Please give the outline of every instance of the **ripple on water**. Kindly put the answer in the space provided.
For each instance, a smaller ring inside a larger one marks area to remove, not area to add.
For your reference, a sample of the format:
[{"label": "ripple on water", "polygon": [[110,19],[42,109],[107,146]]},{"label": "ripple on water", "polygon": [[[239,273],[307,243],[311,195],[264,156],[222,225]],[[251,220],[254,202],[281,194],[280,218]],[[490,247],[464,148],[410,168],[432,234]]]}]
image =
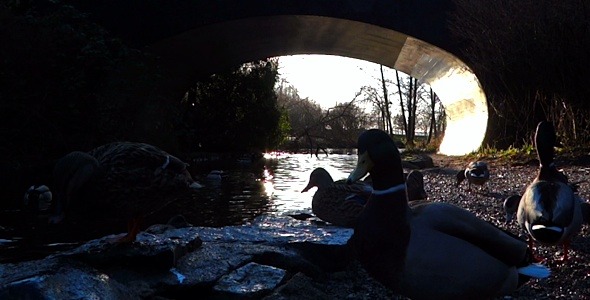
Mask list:
[{"label": "ripple on water", "polygon": [[[282,154],[265,160],[264,164],[236,164],[230,168],[226,162],[221,166],[210,166],[212,169],[200,170],[196,166],[190,171],[204,187],[187,196],[174,199],[168,203],[166,207],[146,218],[144,227],[156,223],[166,223],[169,218],[177,214],[183,214],[189,223],[196,226],[205,226],[218,227],[251,223],[258,217],[266,215],[280,216],[294,212],[311,212],[311,202],[315,189],[301,194],[301,190],[307,185],[311,171],[319,166],[325,168],[335,180],[346,178],[356,164],[356,155],[337,154],[313,156],[306,154]],[[74,247],[78,242],[125,231],[124,227],[114,233],[112,227],[99,225],[92,229],[73,227],[56,229],[56,228],[47,229],[46,222],[34,220],[34,225],[22,223],[22,218],[18,216],[19,212],[14,210],[8,211],[0,211],[1,214],[10,216],[0,218],[0,236],[0,251],[6,256],[6,249],[11,249],[9,256],[21,256],[28,258],[35,255],[40,257],[67,246]],[[207,176],[213,170],[222,171],[221,179],[215,181],[207,180]],[[21,248],[28,248],[32,253],[22,253]],[[16,236],[24,237],[15,243]],[[0,257],[6,260],[13,259],[11,257]]]}]

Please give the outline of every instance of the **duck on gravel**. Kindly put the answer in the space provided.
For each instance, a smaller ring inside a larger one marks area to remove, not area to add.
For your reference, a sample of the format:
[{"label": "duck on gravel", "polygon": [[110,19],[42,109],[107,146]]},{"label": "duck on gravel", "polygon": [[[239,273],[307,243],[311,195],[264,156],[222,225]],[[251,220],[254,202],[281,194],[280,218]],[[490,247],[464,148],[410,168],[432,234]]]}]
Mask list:
[{"label": "duck on gravel", "polygon": [[482,186],[489,180],[490,176],[488,165],[485,161],[475,161],[469,163],[467,167],[464,170],[460,170],[457,175],[456,187],[459,187],[462,182],[466,180],[468,184],[468,189],[470,192],[472,184]]},{"label": "duck on gravel", "polygon": [[537,176],[527,187],[519,203],[517,214],[518,223],[528,234],[531,247],[536,242],[546,245],[563,245],[563,260],[567,262],[569,245],[572,238],[580,231],[583,219],[581,204],[581,200],[575,193],[566,176],[555,167],[554,160],[554,148],[556,144],[556,134],[552,123],[543,121],[538,124],[535,137],[535,146],[540,164]]},{"label": "duck on gravel", "polygon": [[419,201],[410,208],[407,196],[399,150],[389,135],[380,130],[372,129],[361,134],[358,140],[358,164],[346,181],[352,184],[370,172],[373,183],[373,192],[360,215],[353,234],[348,243],[354,254],[371,276],[395,292],[413,299],[483,299],[509,295],[531,278],[543,278],[549,276],[550,270],[542,265],[533,263],[531,252],[526,242],[477,217],[469,211],[447,203]]}]

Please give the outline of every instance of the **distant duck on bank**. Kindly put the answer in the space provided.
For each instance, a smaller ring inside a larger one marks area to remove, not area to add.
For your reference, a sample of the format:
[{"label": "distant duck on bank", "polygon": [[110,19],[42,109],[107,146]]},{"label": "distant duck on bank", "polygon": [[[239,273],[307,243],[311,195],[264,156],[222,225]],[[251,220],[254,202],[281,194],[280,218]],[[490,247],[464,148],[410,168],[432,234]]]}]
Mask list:
[{"label": "distant duck on bank", "polygon": [[482,186],[489,180],[490,176],[488,165],[485,161],[475,161],[470,163],[464,170],[460,170],[457,175],[456,187],[459,187],[462,182],[466,180],[468,184],[468,189],[470,192],[472,184]]}]

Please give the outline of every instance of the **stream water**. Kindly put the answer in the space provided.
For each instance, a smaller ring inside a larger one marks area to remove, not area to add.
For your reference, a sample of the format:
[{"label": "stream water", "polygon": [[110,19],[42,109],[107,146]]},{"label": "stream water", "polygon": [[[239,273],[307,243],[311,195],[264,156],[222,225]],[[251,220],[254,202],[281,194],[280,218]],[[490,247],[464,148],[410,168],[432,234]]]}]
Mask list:
[{"label": "stream water", "polygon": [[[331,174],[334,180],[346,178],[356,164],[356,155],[350,154],[311,155],[307,154],[268,153],[261,160],[254,162],[213,162],[191,170],[194,178],[205,186],[188,197],[175,199],[168,205],[153,215],[146,226],[152,223],[164,223],[172,216],[182,214],[191,225],[216,227],[246,224],[261,215],[311,213],[311,200],[316,189],[314,188],[305,193],[300,192],[307,184],[311,171],[318,167],[323,167]],[[48,254],[73,247],[88,239],[100,237],[90,235],[90,231],[80,228],[70,228],[66,230],[58,228],[49,228],[45,222],[30,222],[17,210],[0,211],[0,263],[30,259],[44,256]],[[221,171],[218,179],[208,179],[207,175],[214,170]],[[120,232],[124,232],[126,228],[121,228]],[[88,231],[88,236],[81,235]]]}]

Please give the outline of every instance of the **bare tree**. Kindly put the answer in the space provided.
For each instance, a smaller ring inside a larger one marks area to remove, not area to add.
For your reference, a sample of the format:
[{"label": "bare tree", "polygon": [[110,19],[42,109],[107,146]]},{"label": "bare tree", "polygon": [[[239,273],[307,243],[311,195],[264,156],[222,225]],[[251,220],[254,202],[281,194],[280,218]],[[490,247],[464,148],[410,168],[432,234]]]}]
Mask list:
[{"label": "bare tree", "polygon": [[302,141],[309,150],[311,155],[318,155],[321,150],[327,155],[327,147],[334,146],[340,147],[345,146],[354,145],[361,129],[365,128],[368,124],[368,116],[355,103],[362,92],[357,93],[353,99],[346,103],[338,104],[334,107],[324,110],[313,101],[307,98],[301,99],[294,87],[290,86],[284,81],[276,89],[281,107],[287,110],[291,126],[290,139],[295,142]]},{"label": "bare tree", "polygon": [[427,142],[429,145],[432,140],[433,136],[434,138],[438,137],[438,133],[436,123],[436,103],[438,98],[432,89],[431,87],[430,90],[430,124],[428,133]]}]

